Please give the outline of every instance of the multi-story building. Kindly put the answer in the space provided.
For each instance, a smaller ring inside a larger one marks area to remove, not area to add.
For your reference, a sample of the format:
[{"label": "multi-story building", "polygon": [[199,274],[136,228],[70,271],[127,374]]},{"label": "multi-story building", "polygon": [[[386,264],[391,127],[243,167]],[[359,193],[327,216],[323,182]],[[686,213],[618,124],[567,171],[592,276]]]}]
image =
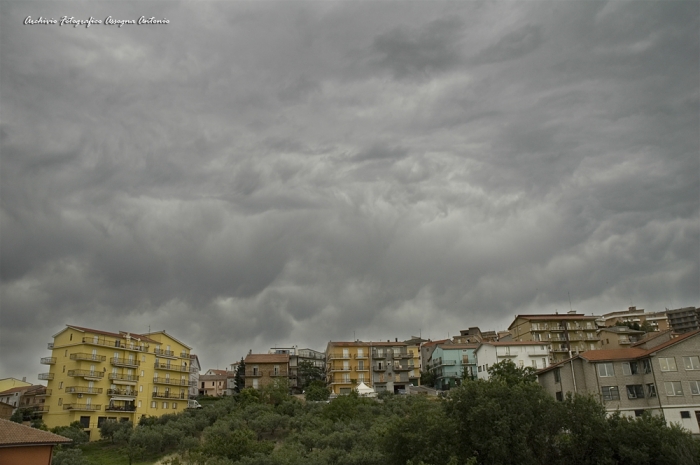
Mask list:
[{"label": "multi-story building", "polygon": [[199,396],[205,396],[218,397],[226,395],[228,374],[227,370],[209,369],[203,375],[199,376],[198,382],[199,388]]},{"label": "multi-story building", "polygon": [[475,379],[477,375],[477,365],[476,350],[479,345],[475,343],[463,344],[456,344],[438,344],[435,348],[428,363],[429,370],[435,375],[435,388],[438,390],[447,390],[461,384],[462,379],[466,377]]},{"label": "multi-story building", "polygon": [[421,343],[420,349],[421,367],[421,371],[430,371],[430,360],[434,351],[438,345],[443,344],[453,344],[452,340],[448,339],[432,341],[431,340]]},{"label": "multi-story building", "polygon": [[289,356],[289,386],[292,391],[300,393],[306,381],[303,370],[300,371],[299,368],[302,364],[307,363],[318,369],[320,373],[325,373],[326,353],[307,348],[299,350],[296,346],[284,348],[272,348],[267,352],[270,354],[285,354]]},{"label": "multi-story building", "polygon": [[541,369],[549,366],[549,345],[545,343],[532,341],[532,342],[505,341],[503,342],[485,342],[479,345],[476,351],[476,357],[478,365],[477,370],[477,375],[478,379],[488,380],[489,376],[488,369],[496,364],[510,359],[519,368],[530,367],[536,369]]},{"label": "multi-story building", "polygon": [[41,415],[44,409],[46,398],[46,394],[47,390],[46,386],[40,385],[35,385],[25,392],[20,401],[20,408],[32,409],[36,414]]},{"label": "multi-story building", "polygon": [[14,378],[6,378],[0,379],[0,392],[2,392],[15,387],[30,386],[33,384],[26,381],[26,377],[21,380]]},{"label": "multi-story building", "polygon": [[136,424],[143,415],[155,416],[182,411],[187,407],[190,367],[190,347],[163,331],[144,334],[121,332],[110,332],[68,325],[65,329],[54,335],[48,347],[52,352],[50,357],[41,358],[41,363],[49,366],[49,372],[40,374],[39,379],[48,381],[43,418],[48,427],[64,426],[78,420],[83,425],[91,440],[99,439],[99,427],[107,420],[129,420]]},{"label": "multi-story building", "polygon": [[420,381],[421,373],[424,369],[424,363],[422,357],[421,345],[428,341],[419,337],[412,336],[412,338],[404,341],[408,352],[413,354],[413,369],[409,373],[409,381],[412,386],[420,386]]},{"label": "multi-story building", "polygon": [[626,326],[610,326],[598,330],[598,334],[600,339],[600,347],[603,349],[612,349],[629,347],[634,343],[644,338],[646,333],[643,331],[633,330]]},{"label": "multi-story building", "polygon": [[682,333],[695,330],[700,329],[700,309],[693,307],[687,307],[671,310],[667,310],[666,313],[671,329],[676,333]]},{"label": "multi-story building", "polygon": [[288,382],[289,374],[289,355],[285,354],[255,354],[249,353],[245,359],[245,388],[251,388],[258,389],[273,383],[278,380]]},{"label": "multi-story building", "polygon": [[574,312],[570,312],[566,314],[551,314],[517,315],[509,327],[513,341],[528,341],[545,342],[550,344],[550,363],[556,363],[579,353],[589,350],[599,349],[599,337],[597,333],[596,316],[588,316]]},{"label": "multi-story building", "polygon": [[199,394],[199,374],[201,370],[201,365],[198,358],[197,354],[190,354],[190,367],[188,397],[191,399],[195,399]]},{"label": "multi-story building", "polygon": [[39,385],[35,386],[29,385],[27,386],[21,386],[8,389],[0,393],[0,402],[2,402],[13,406],[13,409],[16,409],[20,407],[24,396],[27,392],[44,386]]},{"label": "multi-story building", "polygon": [[665,311],[658,312],[646,313],[644,309],[638,309],[633,305],[626,310],[607,313],[602,315],[603,325],[607,327],[614,326],[624,322],[635,323],[642,325],[646,322],[650,325],[653,331],[663,331],[669,329],[669,325]]},{"label": "multi-story building", "polygon": [[348,394],[362,382],[377,392],[387,391],[396,393],[401,391],[405,391],[412,382],[417,383],[420,377],[419,367],[415,362],[421,355],[413,350],[409,350],[407,343],[395,341],[393,342],[365,342],[361,341],[349,342],[329,342],[326,352],[326,366],[327,380],[333,394]]},{"label": "multi-story building", "polygon": [[609,413],[620,411],[623,415],[638,416],[647,411],[655,415],[662,415],[668,423],[678,423],[695,434],[700,434],[700,331],[693,331],[669,340],[658,339],[648,341],[633,348],[589,351],[538,372],[538,382],[556,399],[563,400],[567,393],[595,394],[600,398]]}]

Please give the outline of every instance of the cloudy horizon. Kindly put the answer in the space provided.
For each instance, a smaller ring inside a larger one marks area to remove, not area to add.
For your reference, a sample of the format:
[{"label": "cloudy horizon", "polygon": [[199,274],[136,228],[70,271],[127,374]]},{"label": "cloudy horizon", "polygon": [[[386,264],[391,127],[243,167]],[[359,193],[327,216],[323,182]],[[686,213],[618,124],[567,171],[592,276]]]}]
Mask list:
[{"label": "cloudy horizon", "polygon": [[[36,379],[52,336],[68,324],[112,331],[166,331],[194,348],[204,368],[224,368],[249,352],[293,345],[323,350],[329,340],[402,340],[417,335],[438,340],[475,325],[484,330],[505,330],[516,314],[567,312],[601,314],[636,306],[650,312],[700,304],[700,90],[699,2],[586,1],[352,2],[0,1],[0,354],[0,377]],[[82,25],[24,24],[26,18],[62,18],[167,19],[169,24]]]}]

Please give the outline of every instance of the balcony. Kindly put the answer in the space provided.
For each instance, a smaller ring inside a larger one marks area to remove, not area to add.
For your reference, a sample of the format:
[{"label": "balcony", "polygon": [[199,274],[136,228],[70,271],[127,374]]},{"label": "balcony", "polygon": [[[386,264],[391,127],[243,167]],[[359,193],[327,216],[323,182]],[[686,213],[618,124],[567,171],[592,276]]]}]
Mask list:
[{"label": "balcony", "polygon": [[351,371],[351,367],[347,366],[348,367],[332,367],[330,371],[333,372],[349,372]]},{"label": "balcony", "polygon": [[554,348],[550,351],[557,353],[568,353],[570,349],[566,347],[562,347],[560,348]]},{"label": "balcony", "polygon": [[56,362],[56,358],[54,357],[45,357],[40,359],[40,363],[42,364],[49,365],[54,365]]},{"label": "balcony", "polygon": [[34,408],[34,412],[37,413],[48,413],[49,411],[49,406],[45,405],[41,405],[43,406],[38,406]]},{"label": "balcony", "polygon": [[260,377],[262,376],[262,372],[259,370],[255,370],[253,371],[244,375],[247,377]]},{"label": "balcony", "polygon": [[99,371],[85,370],[69,370],[66,374],[70,377],[82,377],[86,379],[98,380],[104,378],[104,372]]},{"label": "balcony", "polygon": [[130,350],[140,352],[146,351],[145,347],[136,345],[132,342],[127,343],[127,342],[119,340],[114,340],[102,339],[94,337],[82,337],[82,343],[84,344],[93,345],[116,348],[126,350]]},{"label": "balcony", "polygon": [[101,405],[85,404],[72,403],[63,405],[63,410],[69,410],[90,411],[101,411]]},{"label": "balcony", "polygon": [[349,354],[345,354],[331,353],[333,354],[329,354],[328,358],[331,360],[338,359],[351,359],[351,355]]},{"label": "balcony", "polygon": [[373,371],[382,372],[386,371],[388,367],[387,365],[373,365],[372,369]]},{"label": "balcony", "polygon": [[372,357],[376,359],[383,359],[387,357],[387,353],[384,351],[379,351],[373,350],[372,353]]},{"label": "balcony", "polygon": [[38,375],[38,379],[41,380],[53,380],[54,378],[54,374],[52,373],[42,373]]},{"label": "balcony", "polygon": [[169,391],[162,392],[154,391],[152,394],[152,398],[163,399],[169,399],[182,400],[187,399],[187,394],[185,393],[181,393],[167,392]]},{"label": "balcony", "polygon": [[153,352],[156,356],[161,357],[177,358],[174,352],[170,350],[154,349]]},{"label": "balcony", "polygon": [[40,397],[51,396],[52,392],[52,389],[46,389],[45,392],[37,394],[37,397]]},{"label": "balcony", "polygon": [[137,392],[135,390],[131,389],[108,389],[107,391],[107,395],[111,397],[118,396],[131,397],[135,397],[137,396]]},{"label": "balcony", "polygon": [[180,355],[181,358],[185,358],[189,359],[190,357],[190,355],[189,354],[185,352],[181,352]]},{"label": "balcony", "polygon": [[131,404],[112,404],[108,405],[105,409],[105,411],[114,412],[135,412],[136,410],[136,406],[130,403]]},{"label": "balcony", "polygon": [[269,372],[269,376],[272,377],[288,377],[288,373],[285,371],[280,371],[274,372],[276,371],[272,370]]},{"label": "balcony", "polygon": [[353,356],[355,357],[353,358],[358,359],[368,359],[368,354],[363,354],[365,353],[359,354],[359,353]]},{"label": "balcony", "polygon": [[86,361],[90,361],[103,362],[106,360],[106,356],[94,354],[84,353],[74,353],[69,355],[71,360]]},{"label": "balcony", "polygon": [[157,384],[176,385],[183,386],[196,385],[196,381],[191,384],[185,379],[178,379],[162,378],[154,377],[153,379],[153,383]]},{"label": "balcony", "polygon": [[186,366],[181,366],[168,364],[154,363],[154,368],[158,369],[162,369],[181,372],[189,372],[189,368]]},{"label": "balcony", "polygon": [[354,367],[355,371],[361,372],[365,371],[369,371],[369,366],[367,365],[359,366],[359,365]]},{"label": "balcony", "polygon": [[52,342],[48,343],[47,342],[47,346],[48,350],[53,350],[54,346],[54,343]]},{"label": "balcony", "polygon": [[125,384],[130,384],[135,383],[139,380],[139,376],[137,375],[126,374],[110,373],[108,378],[116,384],[124,383]]},{"label": "balcony", "polygon": [[189,372],[193,374],[195,374],[199,373],[199,369],[198,369],[195,367],[190,367],[190,368]]},{"label": "balcony", "polygon": [[561,325],[552,325],[552,328],[551,326],[550,331],[564,331],[565,329],[565,327]]},{"label": "balcony", "polygon": [[87,395],[96,394],[102,394],[104,388],[98,388],[83,386],[70,386],[65,388],[65,393],[82,394],[89,394]]},{"label": "balcony", "polygon": [[332,381],[331,384],[357,384],[357,379],[343,378],[341,379]]},{"label": "balcony", "polygon": [[394,365],[394,371],[409,371],[414,369],[415,367],[412,365]]},{"label": "balcony", "polygon": [[402,359],[403,358],[413,358],[413,354],[412,353],[407,351],[408,350],[398,350],[394,349],[393,352],[393,357],[396,358]]},{"label": "balcony", "polygon": [[119,358],[115,357],[116,358],[110,358],[110,363],[114,366],[121,367],[138,368],[140,365],[140,361],[132,359]]}]

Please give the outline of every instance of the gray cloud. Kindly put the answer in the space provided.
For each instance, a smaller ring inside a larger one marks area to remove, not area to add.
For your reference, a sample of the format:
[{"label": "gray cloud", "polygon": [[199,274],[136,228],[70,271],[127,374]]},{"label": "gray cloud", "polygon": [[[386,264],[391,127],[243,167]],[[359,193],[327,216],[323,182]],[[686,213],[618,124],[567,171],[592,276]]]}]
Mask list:
[{"label": "gray cloud", "polygon": [[[700,216],[697,16],[700,6],[692,2],[591,2],[464,3],[430,2],[401,5],[379,2],[307,4],[197,3],[104,3],[0,2],[0,103],[4,111],[0,129],[0,352],[0,376],[35,377],[49,337],[68,323],[138,332],[164,329],[192,345],[207,368],[231,363],[247,352],[290,343],[322,349],[329,339],[384,339],[417,334],[437,338],[464,327],[505,328],[516,313],[569,309],[598,314],[635,305],[651,310],[698,304]],[[26,15],[139,17],[146,10],[172,20],[168,27],[66,27],[21,25]]]}]

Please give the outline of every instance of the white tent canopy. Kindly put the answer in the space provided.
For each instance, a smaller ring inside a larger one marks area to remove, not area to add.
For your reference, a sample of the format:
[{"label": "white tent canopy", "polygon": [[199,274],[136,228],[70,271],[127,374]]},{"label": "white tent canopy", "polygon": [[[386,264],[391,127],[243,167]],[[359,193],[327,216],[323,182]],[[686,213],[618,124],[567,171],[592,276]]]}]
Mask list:
[{"label": "white tent canopy", "polygon": [[361,382],[355,389],[360,396],[364,396],[371,397],[376,396],[377,393],[375,392],[373,388],[368,387],[364,382]]}]

